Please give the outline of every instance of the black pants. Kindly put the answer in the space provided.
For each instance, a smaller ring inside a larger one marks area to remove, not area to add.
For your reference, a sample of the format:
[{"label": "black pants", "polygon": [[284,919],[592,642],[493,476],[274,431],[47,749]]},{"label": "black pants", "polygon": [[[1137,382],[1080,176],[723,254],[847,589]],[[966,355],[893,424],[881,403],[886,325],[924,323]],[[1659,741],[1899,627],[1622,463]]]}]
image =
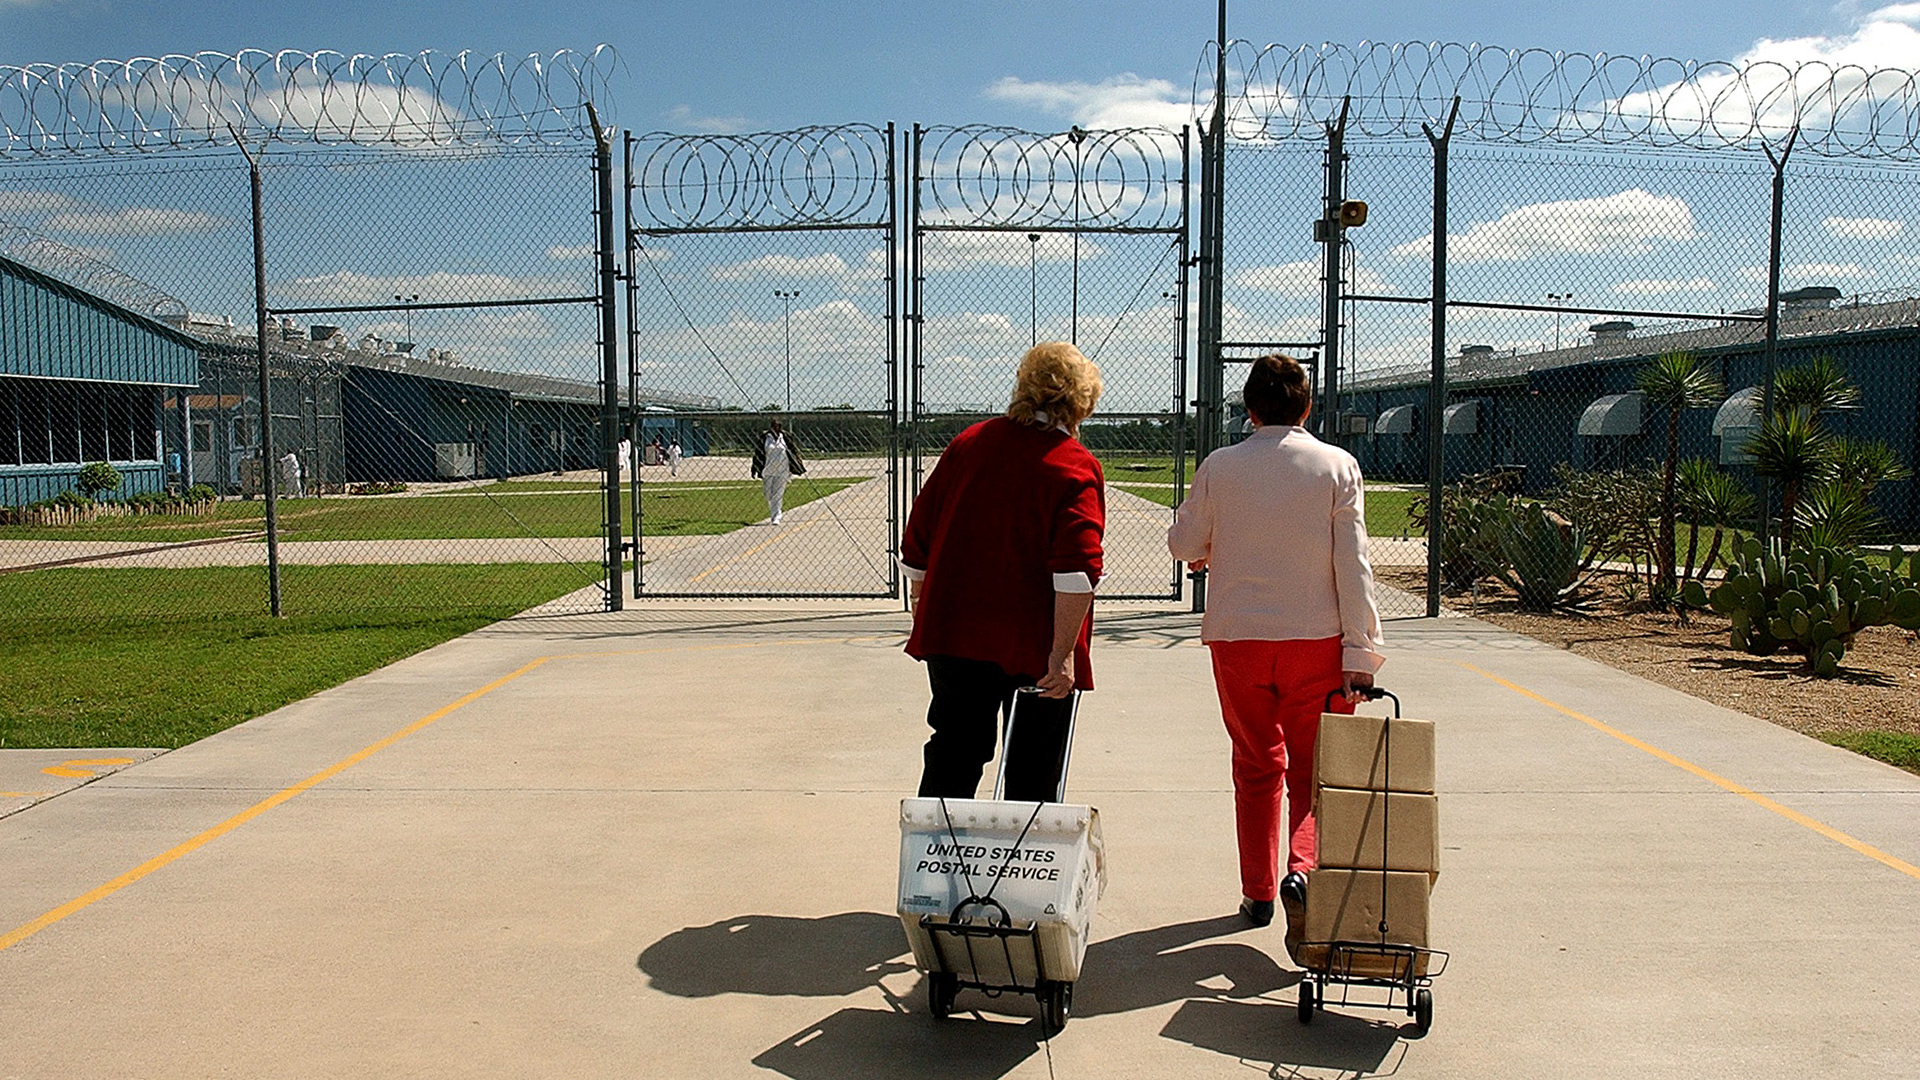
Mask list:
[{"label": "black pants", "polygon": [[[924,748],[924,769],[918,793],[922,797],[973,798],[976,794],[985,764],[994,756],[1002,714],[1011,710],[1015,690],[1036,684],[1036,677],[1009,674],[995,663],[947,656],[930,656],[925,660],[932,696],[927,718],[932,733]],[[1018,727],[1013,731],[1008,751],[1004,799],[1025,801],[1055,801],[1065,759],[1070,728],[1072,697],[1053,699],[1029,694],[1022,704]]]}]

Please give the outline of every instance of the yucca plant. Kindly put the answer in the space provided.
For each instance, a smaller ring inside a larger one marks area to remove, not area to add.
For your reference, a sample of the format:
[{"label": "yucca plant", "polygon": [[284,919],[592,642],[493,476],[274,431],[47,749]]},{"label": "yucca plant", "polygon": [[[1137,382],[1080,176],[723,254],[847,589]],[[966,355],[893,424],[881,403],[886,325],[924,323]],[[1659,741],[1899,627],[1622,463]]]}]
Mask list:
[{"label": "yucca plant", "polygon": [[[1691,526],[1686,562],[1681,577],[1687,580],[1703,579],[1719,562],[1722,546],[1728,531],[1749,523],[1753,518],[1755,503],[1753,495],[1730,475],[1706,459],[1695,458],[1682,463],[1679,469],[1679,509]],[[1704,561],[1696,561],[1702,529],[1713,530]]]},{"label": "yucca plant", "polygon": [[1775,414],[1803,413],[1810,421],[1816,422],[1828,411],[1856,407],[1860,399],[1859,389],[1849,381],[1841,365],[1830,356],[1819,356],[1802,365],[1777,371],[1773,380],[1773,409]]},{"label": "yucca plant", "polygon": [[1671,595],[1677,587],[1676,560],[1677,473],[1679,458],[1679,424],[1682,411],[1716,405],[1725,395],[1724,385],[1709,371],[1702,367],[1694,353],[1671,352],[1660,355],[1639,372],[1637,386],[1649,406],[1667,410],[1667,441],[1662,476],[1655,550],[1654,584],[1657,595]]},{"label": "yucca plant", "polygon": [[1783,543],[1791,543],[1798,500],[1803,491],[1827,477],[1832,442],[1806,410],[1797,408],[1768,418],[1747,446],[1757,473],[1778,481],[1782,488],[1780,536]]}]

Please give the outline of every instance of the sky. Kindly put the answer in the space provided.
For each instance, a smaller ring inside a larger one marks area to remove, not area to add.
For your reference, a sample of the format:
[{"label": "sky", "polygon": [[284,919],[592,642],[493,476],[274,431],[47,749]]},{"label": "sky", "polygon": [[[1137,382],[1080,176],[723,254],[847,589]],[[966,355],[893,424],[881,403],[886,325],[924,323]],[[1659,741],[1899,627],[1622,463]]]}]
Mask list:
[{"label": "sky", "polygon": [[[1206,0],[941,0],[815,0],[781,4],[690,0],[591,3],[472,0],[427,4],[356,0],[293,4],[278,0],[211,0],[190,4],[121,0],[0,0],[0,64],[62,63],[240,48],[404,52],[426,49],[524,54],[612,44],[624,62],[614,81],[616,121],[635,130],[775,130],[822,122],[993,123],[1038,127],[1094,120],[1117,100],[1186,101],[1202,50],[1215,34],[1217,7]],[[1229,6],[1229,35],[1257,43],[1452,41],[1614,54],[1732,59],[1768,43],[1801,41],[1804,53],[1840,47],[1857,32],[1869,7],[1790,0],[1694,0],[1681,18],[1670,0],[1561,4],[1486,0],[1283,5],[1240,1]]]},{"label": "sky", "polygon": [[[129,0],[0,0],[0,67],[238,49],[530,54],[611,45],[617,52],[606,121],[639,132],[765,132],[822,124],[994,124],[1045,132],[1184,123],[1196,73],[1215,30],[1215,4],[1110,0],[1083,2],[547,3],[136,3]],[[268,174],[270,289],[277,304],[367,303],[400,294],[446,299],[589,292],[592,246],[578,162],[510,160],[444,164],[403,154],[397,159]],[[1751,305],[1764,273],[1764,182],[1620,162],[1571,162],[1519,176],[1467,154],[1458,167],[1452,234],[1456,293],[1537,302],[1552,293],[1595,306],[1723,311]],[[872,359],[887,349],[884,239],[877,231],[742,240],[673,238],[649,242],[634,270],[642,284],[640,381],[754,407],[793,398],[800,404],[879,405],[887,390]],[[929,401],[974,406],[999,395],[1003,360],[1035,338],[1076,335],[1106,351],[1112,409],[1155,411],[1170,401],[1175,277],[1163,237],[1032,241],[1013,233],[932,236],[924,340]],[[1920,2],[1883,6],[1764,0],[1695,0],[1679,18],[1671,0],[1578,4],[1457,3],[1233,4],[1228,34],[1255,45],[1427,41],[1702,60],[1823,60],[1875,68],[1920,65]],[[157,184],[152,160],[74,171],[66,165],[0,171],[0,214],[156,283],[198,310],[247,318],[246,209],[231,172],[172,170]],[[1317,332],[1318,257],[1302,223],[1316,211],[1317,156],[1247,160],[1228,180],[1242,224],[1229,251],[1228,338],[1296,341]],[[1790,206],[1789,287],[1821,283],[1866,292],[1920,281],[1920,207],[1886,184],[1800,186]],[[493,314],[346,317],[349,332],[413,338],[485,365],[590,372],[592,321],[576,309],[518,309]],[[1423,166],[1415,158],[1356,154],[1351,192],[1375,202],[1375,221],[1354,237],[1354,284],[1370,291],[1421,294],[1429,235]],[[1417,361],[1425,350],[1420,309],[1379,306],[1358,318],[1348,342],[1359,368]],[[1560,318],[1462,316],[1457,337],[1509,349],[1543,348],[1563,332]]]}]

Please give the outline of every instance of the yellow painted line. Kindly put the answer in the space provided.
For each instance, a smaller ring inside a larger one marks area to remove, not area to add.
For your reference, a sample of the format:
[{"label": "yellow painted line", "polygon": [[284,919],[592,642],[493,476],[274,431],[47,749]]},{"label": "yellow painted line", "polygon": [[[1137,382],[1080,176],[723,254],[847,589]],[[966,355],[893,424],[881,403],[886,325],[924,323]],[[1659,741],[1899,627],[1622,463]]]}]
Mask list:
[{"label": "yellow painted line", "polygon": [[1468,663],[1455,661],[1459,665],[1517,693],[1588,725],[1631,746],[1750,801],[1793,822],[1915,879],[1920,879],[1920,867],[1900,859],[1742,785],[1590,717],[1559,704],[1537,693]]},{"label": "yellow painted line", "polygon": [[729,565],[751,556],[818,523],[821,519],[813,518],[783,530],[767,540],[745,551],[729,557],[690,579],[689,584],[696,583]]},{"label": "yellow painted line", "polygon": [[44,774],[62,778],[88,778],[96,775],[94,770],[101,767],[121,766],[133,763],[135,759],[129,758],[99,758],[95,759],[75,759],[64,762],[60,765],[46,767],[41,770]]},{"label": "yellow painted line", "polygon": [[0,797],[5,797],[26,798],[50,795],[52,793],[43,791],[31,792],[0,791]]},{"label": "yellow painted line", "polygon": [[[562,659],[777,647],[798,644],[823,644],[889,640],[898,634],[862,638],[828,638],[787,641],[718,644],[701,646],[676,646],[651,649],[560,654],[538,658],[260,802],[158,856],[79,897],[0,937],[0,952],[106,898],[415,733],[501,687],[554,660]],[[51,794],[47,792],[0,792],[0,796],[26,797]]]},{"label": "yellow painted line", "polygon": [[133,884],[362,761],[425,728],[461,708],[549,662],[553,657],[541,657],[461,698],[254,805],[177,846],[77,898],[50,911],[0,937],[0,952]]}]

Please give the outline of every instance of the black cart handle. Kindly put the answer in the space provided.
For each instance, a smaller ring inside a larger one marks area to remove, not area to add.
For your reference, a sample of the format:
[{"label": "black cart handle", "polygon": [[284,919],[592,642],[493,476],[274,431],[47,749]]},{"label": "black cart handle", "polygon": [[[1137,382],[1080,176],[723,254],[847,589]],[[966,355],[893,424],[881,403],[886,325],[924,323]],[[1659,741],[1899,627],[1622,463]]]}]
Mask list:
[{"label": "black cart handle", "polygon": [[[1384,697],[1392,701],[1394,709],[1394,718],[1399,718],[1401,714],[1401,706],[1398,697],[1384,688],[1376,685],[1363,688],[1356,688],[1355,692],[1365,701],[1375,701]],[[1335,697],[1342,694],[1342,690],[1337,689],[1328,692],[1323,703],[1323,712],[1330,711],[1331,705]]]},{"label": "black cart handle", "polygon": [[1000,901],[990,896],[984,897],[971,895],[954,906],[950,916],[951,920],[957,922],[964,918],[963,912],[970,907],[984,909],[990,908],[997,909],[998,919],[990,924],[1002,928],[1010,927],[1012,923],[1010,912]]}]

